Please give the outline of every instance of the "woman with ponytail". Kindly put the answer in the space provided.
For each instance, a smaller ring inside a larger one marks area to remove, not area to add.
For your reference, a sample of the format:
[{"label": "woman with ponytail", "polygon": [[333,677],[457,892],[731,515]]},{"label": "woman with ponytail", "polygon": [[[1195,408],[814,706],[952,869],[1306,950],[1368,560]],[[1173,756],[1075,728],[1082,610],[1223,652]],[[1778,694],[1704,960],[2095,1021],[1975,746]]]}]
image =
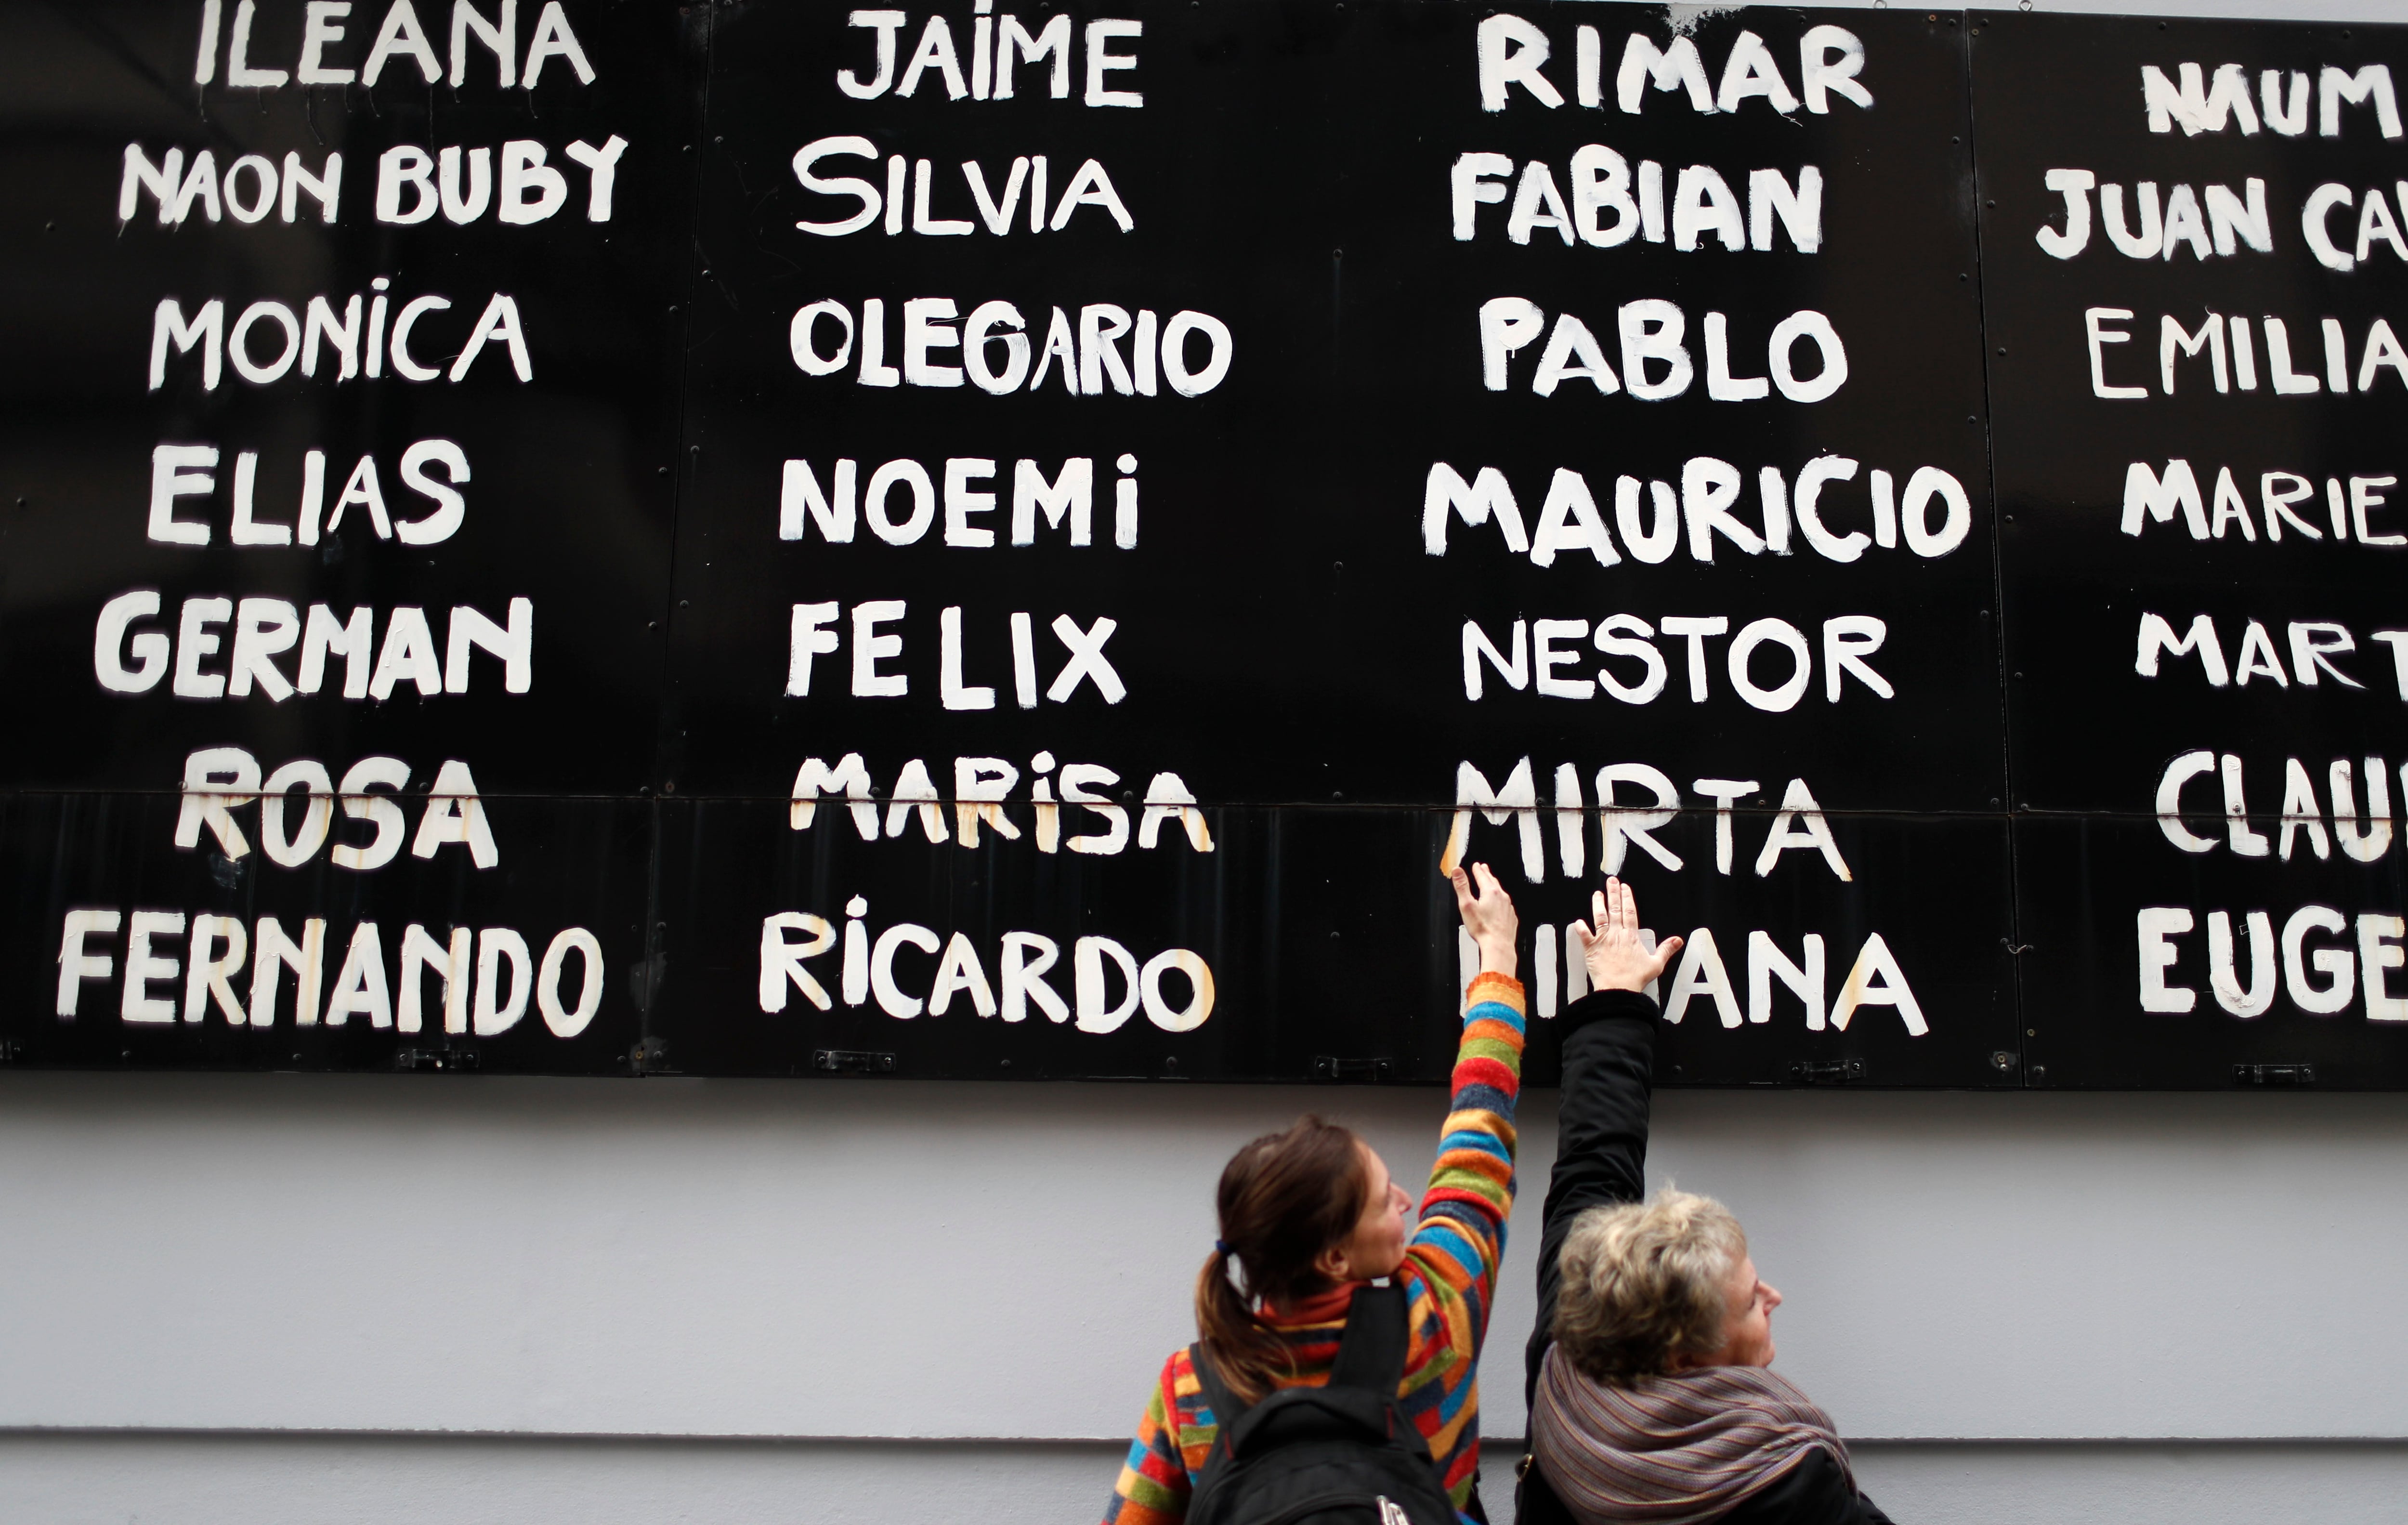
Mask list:
[{"label": "woman with ponytail", "polygon": [[[1512,903],[1484,863],[1451,873],[1463,926],[1479,949],[1439,1153],[1413,1227],[1413,1201],[1375,1151],[1351,1130],[1312,1115],[1240,1148],[1225,1168],[1218,1188],[1219,1234],[1198,1274],[1195,1296],[1199,1342],[1224,1388],[1242,1406],[1280,1388],[1327,1384],[1356,1291],[1383,1277],[1402,1289],[1408,1317],[1404,1371],[1395,1406],[1418,1431],[1461,1521],[1485,1522],[1476,1493],[1478,1456],[1476,1365],[1484,1338],[1514,1186],[1514,1121],[1525,1026],[1524,990],[1515,978],[1517,920]],[[1106,1525],[1162,1525],[1182,1519],[1220,1427],[1187,1348],[1165,1361],[1105,1517]]]}]

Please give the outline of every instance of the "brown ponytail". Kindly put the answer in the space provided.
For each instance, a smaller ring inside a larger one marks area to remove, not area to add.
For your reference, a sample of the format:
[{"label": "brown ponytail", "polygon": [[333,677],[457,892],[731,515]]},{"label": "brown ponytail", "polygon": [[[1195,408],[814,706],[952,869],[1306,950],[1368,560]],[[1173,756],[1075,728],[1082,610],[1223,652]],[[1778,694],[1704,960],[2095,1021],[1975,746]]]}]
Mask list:
[{"label": "brown ponytail", "polygon": [[[1326,1289],[1328,1283],[1312,1263],[1323,1251],[1347,1238],[1366,1207],[1371,1184],[1359,1138],[1351,1130],[1308,1114],[1284,1131],[1257,1138],[1240,1149],[1225,1168],[1217,1192],[1220,1243],[1201,1268],[1195,1293],[1198,1331],[1222,1376],[1236,1396],[1251,1403],[1291,1371],[1285,1345],[1254,1311],[1257,1300],[1281,1306]],[[1243,1285],[1234,1285],[1228,1271],[1235,1260]]]}]

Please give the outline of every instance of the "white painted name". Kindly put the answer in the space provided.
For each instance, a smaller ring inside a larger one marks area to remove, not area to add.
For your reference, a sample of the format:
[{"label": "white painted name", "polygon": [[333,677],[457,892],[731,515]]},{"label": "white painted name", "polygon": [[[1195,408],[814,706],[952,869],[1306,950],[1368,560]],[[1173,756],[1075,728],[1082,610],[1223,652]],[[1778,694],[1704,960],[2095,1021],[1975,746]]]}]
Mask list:
[{"label": "white painted name", "polygon": [[[1574,151],[1569,162],[1570,195],[1568,201],[1551,165],[1536,159],[1522,164],[1502,226],[1509,242],[1526,246],[1538,233],[1553,233],[1564,246],[1620,247],[1636,237],[1687,252],[1715,244],[1727,251],[1771,252],[1784,235],[1798,252],[1815,253],[1823,248],[1823,176],[1818,166],[1805,165],[1792,180],[1777,168],[1759,168],[1745,175],[1745,207],[1719,169],[1696,164],[1678,170],[1668,221],[1663,164],[1642,159],[1634,171],[1623,154],[1603,145],[1588,144]],[[1459,155],[1450,175],[1453,237],[1470,242],[1479,235],[1479,207],[1505,203],[1516,163],[1506,154],[1476,151]]]},{"label": "white painted name", "polygon": [[[1064,536],[1073,549],[1095,545],[1095,459],[1085,456],[1066,458],[1049,474],[1039,461],[1025,458],[1011,463],[1008,514],[997,459],[982,457],[947,457],[936,470],[909,458],[883,462],[871,470],[863,489],[859,461],[841,457],[829,464],[825,480],[809,460],[788,459],[783,466],[778,538],[793,542],[817,537],[831,544],[852,544],[863,521],[877,540],[897,548],[921,543],[939,522],[939,475],[942,482],[942,545],[958,549],[1035,546],[1040,527]],[[1138,539],[1138,460],[1132,453],[1116,457],[1111,543],[1120,550],[1135,549]]]},{"label": "white painted name", "polygon": [[2387,913],[2361,913],[2353,919],[2332,906],[2302,905],[2284,919],[2278,941],[2272,914],[2259,909],[2240,914],[2247,941],[2245,960],[2239,953],[2233,912],[2216,909],[2206,916],[2205,968],[2198,966],[2197,916],[2188,907],[2143,907],[2136,914],[2140,1010],[2176,1015],[2200,1009],[2199,989],[2176,977],[2204,978],[2217,1006],[2234,1016],[2252,1020],[2272,1011],[2278,988],[2296,1011],[2329,1017],[2358,1006],[2369,1022],[2408,1022],[2408,995],[2392,990],[2393,972],[2408,962],[2408,919]]},{"label": "white painted name", "polygon": [[[408,763],[388,755],[362,758],[345,770],[338,788],[325,764],[310,757],[287,761],[264,776],[259,759],[242,747],[223,746],[197,750],[187,756],[173,844],[179,851],[194,851],[207,828],[223,857],[237,862],[251,851],[250,839],[234,812],[256,810],[254,823],[265,856],[280,868],[301,868],[323,852],[335,868],[370,872],[394,860],[408,836],[412,856],[430,860],[447,844],[461,844],[480,871],[498,866],[500,854],[467,763],[456,758],[442,763],[419,804],[420,821],[414,837],[408,835],[402,805],[414,801],[403,793],[413,776]],[[344,819],[372,827],[373,836],[364,843],[336,837],[335,806],[338,799]]]},{"label": "white painted name", "polygon": [[533,381],[531,358],[515,298],[495,293],[455,351],[426,366],[412,352],[413,331],[423,318],[452,309],[452,299],[435,294],[417,295],[392,311],[388,278],[377,277],[363,317],[362,295],[352,294],[338,313],[326,295],[311,296],[300,315],[282,300],[266,299],[251,302],[227,328],[225,301],[211,297],[188,315],[178,297],[162,298],[155,310],[149,366],[149,391],[165,386],[172,356],[198,352],[204,390],[217,390],[228,361],[242,381],[259,386],[273,384],[294,373],[312,379],[325,364],[338,383],[361,375],[377,380],[387,372],[414,382],[463,381],[489,345],[504,354],[520,382]]},{"label": "white painted name", "polygon": [[[472,653],[480,650],[503,662],[505,692],[523,695],[532,687],[532,600],[514,597],[501,624],[468,605],[452,607],[444,646],[438,647],[424,608],[398,605],[385,611],[382,640],[375,640],[376,610],[366,605],[340,614],[322,602],[301,609],[290,600],[272,597],[196,596],[183,599],[173,631],[150,626],[163,612],[160,592],[136,588],[107,600],[94,623],[94,676],[105,690],[128,696],[149,693],[174,672],[169,691],[179,699],[245,698],[255,690],[275,703],[322,690],[330,658],[343,658],[342,698],[384,702],[405,683],[426,698],[468,691]],[[297,647],[297,659],[290,676],[279,661]],[[223,669],[210,667],[223,651]]]},{"label": "white painted name", "polygon": [[[806,964],[838,948],[837,978],[842,1003],[853,1008],[871,1003],[896,1019],[945,1016],[958,1004],[980,1017],[1020,1023],[1035,1009],[1050,1022],[1097,1034],[1116,1031],[1141,1007],[1148,1021],[1165,1031],[1182,1032],[1200,1027],[1212,1012],[1216,990],[1209,964],[1190,949],[1169,948],[1142,960],[1116,940],[1096,935],[1077,937],[1071,948],[1071,999],[1067,1001],[1047,976],[1060,961],[1061,944],[1050,936],[1025,931],[1006,931],[992,956],[983,956],[967,933],[955,931],[948,938],[924,926],[902,922],[871,933],[867,899],[856,894],[845,903],[841,934],[831,919],[810,913],[786,911],[765,918],[761,928],[758,1004],[765,1014],[783,1012],[792,991],[824,1013],[835,1009],[830,993]],[[914,976],[908,991],[896,965],[906,948],[935,960],[924,985]],[[992,957],[996,978],[988,978],[988,957]]]},{"label": "white painted name", "polygon": [[[502,1035],[517,1026],[532,1003],[553,1036],[571,1039],[585,1029],[600,1005],[605,977],[600,941],[586,928],[569,927],[552,936],[538,963],[525,936],[513,928],[452,927],[443,940],[415,921],[399,930],[395,959],[386,960],[383,929],[373,920],[354,923],[331,985],[326,982],[327,955],[337,947],[325,917],[309,917],[289,931],[279,917],[242,918],[173,910],[78,907],[64,913],[55,1014],[64,1020],[77,1019],[87,982],[117,983],[118,1014],[125,1025],[203,1024],[216,1014],[231,1027],[343,1027],[356,1015],[376,1029],[416,1034],[434,1017],[446,1034]],[[125,941],[122,968],[108,944],[122,931]],[[424,1000],[427,976],[437,982],[432,1008]],[[247,992],[235,983],[248,962],[251,972]],[[572,956],[580,973],[573,983],[568,978]],[[169,948],[183,939],[182,958]]]},{"label": "white painted name", "polygon": [[[449,439],[425,439],[406,447],[396,462],[400,487],[430,501],[433,509],[421,512],[416,505],[400,499],[401,517],[389,509],[375,455],[364,453],[345,477],[328,512],[326,453],[315,449],[305,451],[295,520],[289,522],[260,517],[257,485],[260,452],[237,452],[231,475],[226,532],[227,543],[240,547],[311,546],[340,529],[347,515],[368,525],[377,538],[413,546],[448,540],[465,522],[466,499],[457,489],[472,479],[466,451]],[[200,506],[187,499],[216,500],[222,451],[214,444],[162,444],[154,448],[146,535],[154,543],[199,547],[211,544],[216,529],[210,518],[192,516]]]},{"label": "white painted name", "polygon": [[[1541,808],[1530,757],[1516,761],[1500,784],[1492,785],[1479,767],[1468,760],[1457,766],[1455,809],[1440,866],[1446,874],[1469,856],[1469,835],[1477,820],[1515,828],[1523,877],[1533,885],[1545,881],[1544,826],[1552,819],[1562,877],[1578,884],[1586,872],[1590,825],[1579,766],[1566,762],[1554,771],[1552,802]],[[1648,763],[1626,762],[1605,765],[1594,774],[1595,827],[1601,872],[1619,874],[1633,845],[1668,871],[1683,872],[1687,861],[1655,835],[1681,819],[1697,819],[1698,807],[1686,804],[1670,776]],[[1770,816],[1754,807],[1767,827],[1752,863],[1755,877],[1769,878],[1791,851],[1812,850],[1837,882],[1855,880],[1805,780],[1792,777]],[[1736,854],[1736,806],[1758,796],[1763,786],[1754,779],[1700,778],[1690,788],[1711,806],[1714,872],[1732,876]]]},{"label": "white painted name", "polygon": [[864,178],[819,172],[827,161],[848,157],[876,160],[878,147],[867,137],[842,136],[819,138],[796,152],[793,170],[804,189],[819,195],[853,198],[858,205],[843,216],[822,221],[797,220],[796,228],[821,237],[844,237],[879,225],[885,235],[968,236],[981,229],[998,237],[1014,232],[1025,195],[1027,233],[1064,232],[1082,209],[1094,209],[1082,227],[1107,222],[1122,233],[1133,232],[1134,220],[1101,163],[1090,157],[1068,178],[1058,198],[1049,203],[1050,158],[1045,154],[1014,157],[991,186],[985,167],[977,161],[963,161],[957,168],[964,194],[955,194],[954,210],[975,210],[976,219],[944,216],[935,202],[936,171],[932,161],[890,154],[884,162],[884,189]]},{"label": "white painted name", "polygon": [[[228,86],[255,90],[376,84],[395,65],[412,65],[426,87],[445,81],[455,90],[468,83],[480,49],[499,87],[534,90],[554,59],[583,86],[597,77],[559,0],[545,0],[529,29],[521,34],[518,0],[499,0],[491,13],[470,0],[451,0],[448,36],[448,72],[430,34],[412,0],[392,0],[372,35],[353,19],[353,0],[308,0],[300,6],[271,6],[271,11],[300,12],[299,36],[293,52],[272,54],[257,29],[262,8],[256,0],[236,0],[228,28],[223,0],[203,0],[193,82],[208,86],[222,76]],[[428,9],[443,25],[441,0],[429,0]],[[265,61],[271,57],[294,59],[290,70]],[[369,38],[365,54],[355,51],[364,34]],[[360,0],[363,12],[374,0]]]},{"label": "white painted name", "polygon": [[848,25],[872,33],[870,68],[838,68],[835,79],[839,92],[855,100],[875,100],[889,94],[910,99],[924,88],[949,101],[1014,99],[1021,67],[1047,66],[1041,88],[1052,100],[1072,99],[1074,35],[1083,68],[1075,71],[1084,85],[1077,99],[1089,108],[1140,108],[1143,93],[1130,87],[1140,61],[1134,50],[1144,30],[1141,21],[1096,17],[1075,30],[1069,15],[1052,15],[1032,31],[1016,14],[993,15],[993,0],[976,0],[975,14],[968,21],[968,47],[958,46],[953,23],[941,14],[930,14],[919,26],[908,56],[899,46],[911,20],[905,10],[862,9],[848,12]]},{"label": "white painted name", "polygon": [[[1526,298],[1509,296],[1486,300],[1478,310],[1483,385],[1491,392],[1512,390],[1512,360],[1544,333],[1547,341],[1524,383],[1534,396],[1551,396],[1568,381],[1586,381],[1599,396],[1626,393],[1637,401],[1663,401],[1684,396],[1698,381],[1698,367],[1688,344],[1688,318],[1682,308],[1670,300],[1647,297],[1618,306],[1611,330],[1618,339],[1619,372],[1586,321],[1570,312],[1558,313],[1551,325],[1542,308]],[[1818,403],[1836,394],[1849,377],[1846,347],[1825,314],[1805,309],[1770,325],[1755,375],[1735,373],[1730,319],[1719,310],[1703,314],[1702,343],[1707,396],[1717,401],[1757,401],[1774,393],[1796,403]],[[1813,364],[1800,371],[1800,344],[1807,346]]]},{"label": "white painted name", "polygon": [[[2258,320],[2255,336],[2248,317],[2204,312],[2195,319],[2165,314],[2158,319],[2155,372],[2134,371],[2130,360],[2148,352],[2116,352],[2119,380],[2109,379],[2109,348],[2134,343],[2133,309],[2095,306],[2085,309],[2084,320],[2093,396],[2106,399],[2139,399],[2152,396],[2147,381],[2156,380],[2159,396],[2175,396],[2179,360],[2200,359],[2217,394],[2259,390],[2258,337],[2262,336],[2267,383],[2275,396],[2308,396],[2327,391],[2344,396],[2352,391],[2353,371],[2358,393],[2370,392],[2387,369],[2408,389],[2408,353],[2386,318],[2372,318],[2354,352],[2342,319],[2320,319],[2322,374],[2314,369],[2317,358],[2303,348],[2295,353],[2290,327],[2284,318],[2269,315]],[[2298,371],[2296,362],[2306,362],[2312,369]]]},{"label": "white painted name", "polygon": [[1799,537],[1815,554],[1837,563],[1855,562],[1870,547],[1887,551],[1901,545],[1925,560],[1947,556],[1964,544],[1972,527],[1972,504],[1961,482],[1942,468],[1924,466],[1908,475],[1902,498],[1892,472],[1875,468],[1868,478],[1870,531],[1838,527],[1837,506],[1825,496],[1834,485],[1854,481],[1860,464],[1853,458],[1824,454],[1787,476],[1776,466],[1763,466],[1754,475],[1758,517],[1753,525],[1736,513],[1750,478],[1732,463],[1702,455],[1684,464],[1679,485],[1621,474],[1614,482],[1613,514],[1620,550],[1584,474],[1558,467],[1550,478],[1534,533],[1526,527],[1516,496],[1500,468],[1481,466],[1469,478],[1449,462],[1433,463],[1426,481],[1421,526],[1426,554],[1447,555],[1451,523],[1494,526],[1506,550],[1545,568],[1568,553],[1585,552],[1599,568],[1620,566],[1624,548],[1640,562],[1660,566],[1685,546],[1692,560],[1712,565],[1718,541],[1746,555],[1791,556]]},{"label": "white painted name", "polygon": [[[915,822],[925,842],[978,849],[983,828],[1007,841],[1020,841],[1024,832],[1006,808],[1022,782],[1021,769],[997,757],[955,757],[948,788],[941,788],[922,758],[904,762],[890,788],[876,790],[862,754],[847,753],[832,767],[820,757],[807,758],[796,772],[790,808],[789,827],[799,831],[813,827],[822,798],[842,799],[862,842],[881,841],[882,800],[884,839],[901,838]],[[1136,813],[1125,807],[1135,791],[1112,792],[1123,775],[1102,764],[1075,762],[1060,765],[1052,751],[1042,751],[1029,761],[1026,804],[1036,850],[1108,856],[1123,854],[1133,841],[1140,850],[1155,850],[1168,825],[1197,853],[1214,852],[1213,837],[1195,797],[1176,772],[1154,773]]]},{"label": "white painted name", "polygon": [[[1584,618],[1515,619],[1501,649],[1476,619],[1464,621],[1461,638],[1463,684],[1466,700],[1481,701],[1490,674],[1515,692],[1529,691],[1541,698],[1586,701],[1604,695],[1629,705],[1652,704],[1668,690],[1670,668],[1656,640],[1681,642],[1690,703],[1705,704],[1713,695],[1714,666],[1706,642],[1729,638],[1721,655],[1729,690],[1750,707],[1771,713],[1794,710],[1813,684],[1817,646],[1798,625],[1776,616],[1758,617],[1736,629],[1726,615],[1662,615],[1654,623],[1626,611],[1591,622]],[[1824,698],[1836,706],[1850,681],[1885,700],[1895,697],[1893,686],[1866,660],[1886,642],[1887,624],[1877,615],[1847,614],[1823,619],[1819,645]],[[1584,642],[1609,658],[1637,664],[1636,670],[1603,665],[1584,671]],[[1756,663],[1770,647],[1779,678],[1760,682]]]},{"label": "white painted name", "polygon": [[[1628,33],[1612,82],[1612,100],[1621,114],[1640,115],[1651,92],[1665,94],[1699,115],[1737,112],[1753,100],[1785,117],[1800,109],[1826,115],[1835,96],[1870,109],[1874,98],[1860,79],[1866,50],[1856,35],[1838,25],[1821,24],[1807,28],[1799,43],[1794,76],[1759,34],[1743,30],[1734,40],[1713,81],[1694,38],[1677,35],[1662,45],[1646,33]],[[1552,78],[1553,44],[1546,30],[1516,14],[1499,13],[1484,18],[1475,32],[1481,105],[1485,111],[1501,112],[1519,94],[1551,110],[1566,105],[1559,63]],[[1606,101],[1603,35],[1596,25],[1575,27],[1571,97],[1583,108],[1602,109]]]},{"label": "white painted name", "polygon": [[885,299],[867,298],[856,310],[839,300],[823,299],[797,309],[789,324],[790,352],[796,367],[810,377],[835,375],[852,366],[861,386],[959,388],[967,382],[993,396],[1041,391],[1050,381],[1068,396],[1157,396],[1165,382],[1176,396],[1192,398],[1212,391],[1226,378],[1234,349],[1229,326],[1212,315],[1183,309],[1164,323],[1153,309],[1131,310],[1109,302],[1081,306],[1075,323],[1063,307],[1052,307],[1043,339],[1038,342],[1018,306],[1001,299],[976,304],[966,317],[953,297],[907,298],[901,305],[898,333],[890,329]]}]

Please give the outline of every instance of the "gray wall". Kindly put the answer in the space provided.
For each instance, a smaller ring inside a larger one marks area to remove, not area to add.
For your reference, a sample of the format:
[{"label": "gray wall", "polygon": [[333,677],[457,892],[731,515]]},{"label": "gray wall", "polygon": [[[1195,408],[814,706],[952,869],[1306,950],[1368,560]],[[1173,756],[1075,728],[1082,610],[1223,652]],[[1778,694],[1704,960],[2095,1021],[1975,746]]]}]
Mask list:
[{"label": "gray wall", "polygon": [[[1434,1091],[1132,1086],[514,1080],[473,1077],[0,1075],[0,1518],[47,1521],[882,1518],[901,1495],[970,1499],[993,1520],[1078,1519],[1098,1509],[1156,1363],[1187,1337],[1186,1291],[1211,1237],[1210,1186],[1229,1146],[1313,1103],[1361,1126],[1403,1175],[1427,1168],[1442,1102]],[[2313,1501],[2319,1519],[2377,1518],[2408,1481],[2408,1329],[2390,1312],[2408,1244],[2408,1098],[1886,1094],[1673,1093],[1661,1099],[1654,1174],[1724,1196],[1750,1227],[1761,1266],[1790,1299],[1776,1319],[1784,1369],[1862,1440],[1868,1482],[1922,1519],[2266,1519],[2272,1500]],[[1529,1325],[1532,1233],[1510,1248],[1486,1430],[1521,1432],[1513,1352]],[[1533,1205],[1553,1151],[1554,1095],[1526,1099],[1524,1166]]]},{"label": "gray wall", "polygon": [[[1095,1518],[1156,1362],[1189,1335],[1185,1292],[1211,1237],[1210,1183],[1234,1143],[1316,1104],[1364,1126],[1401,1173],[1427,1163],[1441,1103],[1434,1093],[1179,1087],[533,1082],[468,1078],[0,1076],[0,1525],[610,1525],[972,1518],[1002,1525]],[[1654,1173],[1726,1198],[1748,1223],[1764,1273],[1784,1289],[1781,1367],[1835,1412],[1876,1498],[1926,1525],[2396,1520],[2408,1481],[2408,1332],[2398,1314],[2397,1267],[2408,1260],[2408,1099],[2314,1096],[2092,1097],[1684,1094],[1663,1099]],[[2131,0],[2039,8],[2408,22],[2401,0]],[[1520,1433],[1515,1351],[1531,1317],[1526,1220],[1498,1310],[1486,1431]],[[1526,1102],[1525,1176],[1536,1193],[1553,1147],[1554,1097]]]}]

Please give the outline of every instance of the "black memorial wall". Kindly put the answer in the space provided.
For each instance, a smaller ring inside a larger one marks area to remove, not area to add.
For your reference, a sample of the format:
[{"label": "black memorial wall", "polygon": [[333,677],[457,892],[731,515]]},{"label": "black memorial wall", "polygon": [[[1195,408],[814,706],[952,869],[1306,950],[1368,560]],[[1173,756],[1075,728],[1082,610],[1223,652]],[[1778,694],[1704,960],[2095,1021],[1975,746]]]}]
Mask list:
[{"label": "black memorial wall", "polygon": [[1211,3],[853,10],[840,5],[196,1],[0,7],[9,405],[0,415],[0,672],[14,719],[0,743],[0,1055],[29,1065],[1429,1081],[1444,1073],[1463,965],[1443,866],[1489,861],[1523,907],[1525,979],[1542,1019],[1583,985],[1569,927],[1607,871],[1690,946],[1665,981],[1667,1084],[2392,1086],[2408,993],[2392,821],[2408,804],[2408,639],[2383,612],[2394,541],[2381,443],[2408,382],[2384,303],[2408,274],[2393,30],[1885,11],[1735,10],[1675,27],[1645,7]]}]

